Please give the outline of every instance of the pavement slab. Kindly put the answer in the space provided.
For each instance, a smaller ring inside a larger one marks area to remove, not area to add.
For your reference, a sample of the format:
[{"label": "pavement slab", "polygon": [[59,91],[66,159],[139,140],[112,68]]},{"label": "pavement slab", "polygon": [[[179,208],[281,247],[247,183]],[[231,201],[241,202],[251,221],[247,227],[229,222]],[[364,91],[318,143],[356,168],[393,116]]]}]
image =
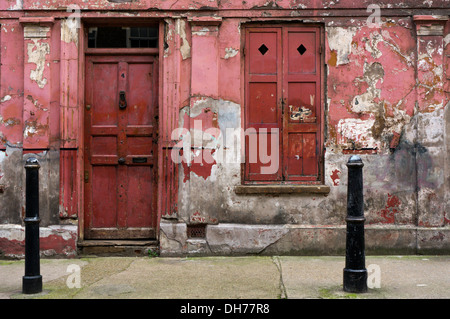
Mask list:
[{"label": "pavement slab", "polygon": [[74,259],[42,259],[40,266],[43,279],[43,290],[40,294],[26,295],[21,293],[22,277],[24,273],[24,261],[0,260],[0,299],[186,299],[368,299],[448,299],[450,295],[450,256],[415,256],[366,256],[369,291],[363,294],[353,294],[344,292],[342,286],[345,257],[337,256],[314,257],[296,256],[199,257],[187,258],[111,257],[98,257]]}]

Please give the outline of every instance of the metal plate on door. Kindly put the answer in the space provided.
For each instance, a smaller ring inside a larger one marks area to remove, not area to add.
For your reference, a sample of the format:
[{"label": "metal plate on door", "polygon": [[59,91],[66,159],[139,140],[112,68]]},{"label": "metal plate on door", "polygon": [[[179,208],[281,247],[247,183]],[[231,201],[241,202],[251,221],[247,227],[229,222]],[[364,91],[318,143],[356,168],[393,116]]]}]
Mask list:
[{"label": "metal plate on door", "polygon": [[134,157],[132,160],[133,163],[147,163],[147,158],[145,157]]}]

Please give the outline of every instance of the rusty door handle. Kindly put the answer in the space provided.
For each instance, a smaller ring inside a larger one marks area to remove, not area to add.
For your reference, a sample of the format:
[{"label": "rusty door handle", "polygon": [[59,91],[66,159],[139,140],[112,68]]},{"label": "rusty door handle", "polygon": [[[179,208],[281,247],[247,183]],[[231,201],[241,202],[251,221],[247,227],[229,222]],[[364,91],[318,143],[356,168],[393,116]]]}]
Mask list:
[{"label": "rusty door handle", "polygon": [[122,157],[118,159],[118,164],[122,165],[125,164],[126,161],[124,157]]},{"label": "rusty door handle", "polygon": [[119,107],[120,109],[124,109],[128,106],[127,105],[125,94],[125,91],[120,91],[119,94]]}]

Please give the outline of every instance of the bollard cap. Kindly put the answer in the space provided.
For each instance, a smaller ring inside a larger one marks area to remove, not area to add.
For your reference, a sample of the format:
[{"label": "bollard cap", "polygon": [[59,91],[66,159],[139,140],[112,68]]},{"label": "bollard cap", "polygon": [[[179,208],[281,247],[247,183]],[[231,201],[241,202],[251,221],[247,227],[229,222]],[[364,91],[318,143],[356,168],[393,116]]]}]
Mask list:
[{"label": "bollard cap", "polygon": [[35,168],[39,169],[40,167],[40,165],[38,161],[35,157],[31,157],[26,160],[25,168],[27,169],[30,168]]},{"label": "bollard cap", "polygon": [[356,155],[352,155],[349,159],[346,165],[347,165],[347,167],[353,166],[351,167],[363,167],[364,165],[360,156]]}]

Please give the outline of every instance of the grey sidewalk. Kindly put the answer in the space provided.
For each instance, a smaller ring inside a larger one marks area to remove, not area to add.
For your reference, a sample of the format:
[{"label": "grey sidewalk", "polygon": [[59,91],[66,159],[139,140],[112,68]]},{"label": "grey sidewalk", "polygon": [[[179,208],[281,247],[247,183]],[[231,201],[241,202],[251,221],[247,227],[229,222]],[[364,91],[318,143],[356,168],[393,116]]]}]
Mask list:
[{"label": "grey sidewalk", "polygon": [[[342,286],[345,257],[308,257],[276,256],[274,257],[203,257],[193,258],[101,257],[74,259],[41,259],[41,274],[43,278],[43,292],[35,295],[21,295],[22,277],[24,273],[24,261],[0,260],[0,298],[10,298],[15,299],[28,298],[73,299],[78,298],[87,299],[106,298],[125,299],[129,298],[138,299],[230,299],[327,298],[367,298],[371,299],[416,298],[450,298],[450,256],[366,256],[366,266],[369,271],[373,267],[379,270],[379,278],[380,288],[369,289],[367,294],[352,294],[343,292]],[[81,287],[68,288],[67,281],[73,285],[78,273]],[[80,273],[70,272],[78,268],[70,265],[79,265]],[[374,279],[375,273],[369,272],[369,278]]]}]

